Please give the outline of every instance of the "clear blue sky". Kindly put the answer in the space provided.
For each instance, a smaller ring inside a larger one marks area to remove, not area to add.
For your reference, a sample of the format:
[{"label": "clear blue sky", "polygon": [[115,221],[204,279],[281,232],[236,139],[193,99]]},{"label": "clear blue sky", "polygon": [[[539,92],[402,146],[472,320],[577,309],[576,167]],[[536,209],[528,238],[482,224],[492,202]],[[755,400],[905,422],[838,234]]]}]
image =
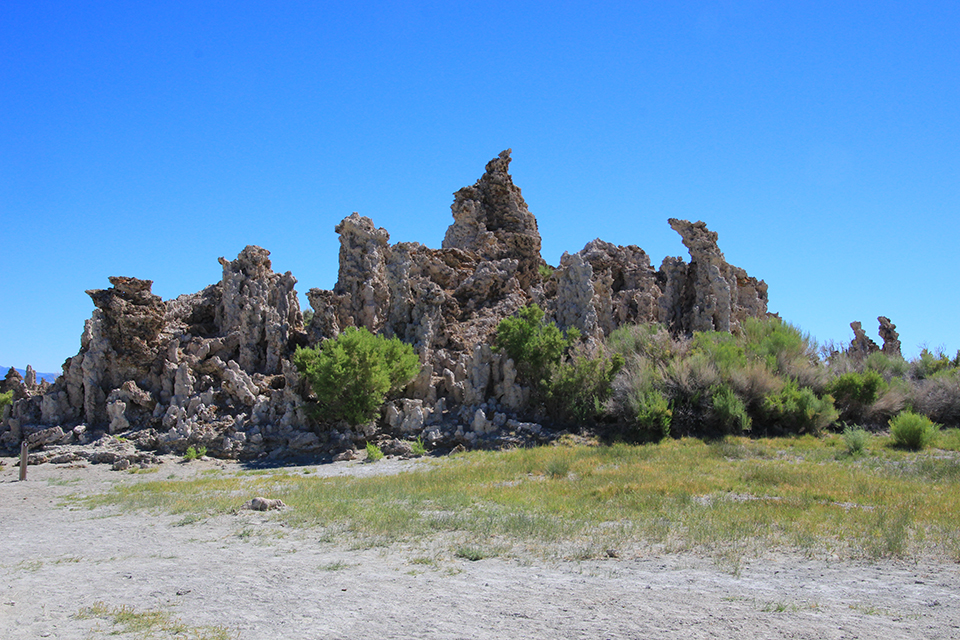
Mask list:
[{"label": "clear blue sky", "polygon": [[232,260],[247,243],[270,249],[275,271],[293,271],[302,297],[310,287],[333,288],[337,269],[336,223],[355,210],[390,231],[392,241],[416,241],[438,248],[451,218],[452,192],[479,179],[485,163],[503,149],[513,148],[512,174],[540,225],[544,258],[552,265],[593,238],[643,247],[657,267],[665,255],[689,256],[666,218],[702,219],[717,233],[727,260],[770,284],[770,309],[821,340],[849,341],[849,321],[860,320],[876,340],[876,316],[887,315],[897,324],[908,357],[924,344],[953,354],[960,346],[960,2],[500,2],[342,3],[320,2],[60,3],[8,0],[0,4],[0,215],[4,244],[0,297],[0,364],[54,371],[79,349],[83,323],[94,309],[85,289],[106,288],[111,274],[147,278],[165,300],[220,280],[219,255]]}]

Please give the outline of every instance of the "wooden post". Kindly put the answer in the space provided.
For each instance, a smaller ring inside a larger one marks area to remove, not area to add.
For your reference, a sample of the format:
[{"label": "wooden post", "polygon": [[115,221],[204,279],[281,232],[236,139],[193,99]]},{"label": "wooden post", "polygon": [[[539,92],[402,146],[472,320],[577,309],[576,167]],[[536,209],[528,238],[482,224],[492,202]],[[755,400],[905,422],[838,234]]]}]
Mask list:
[{"label": "wooden post", "polygon": [[19,481],[25,481],[26,479],[28,462],[28,445],[25,439],[21,444],[20,461]]}]

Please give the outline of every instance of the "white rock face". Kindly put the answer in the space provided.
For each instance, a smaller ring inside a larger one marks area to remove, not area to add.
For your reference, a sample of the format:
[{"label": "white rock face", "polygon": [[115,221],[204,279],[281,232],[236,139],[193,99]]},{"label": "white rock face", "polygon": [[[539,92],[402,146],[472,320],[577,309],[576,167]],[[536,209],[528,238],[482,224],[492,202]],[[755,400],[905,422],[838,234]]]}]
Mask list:
[{"label": "white rock face", "polygon": [[665,259],[661,272],[666,283],[665,294],[660,302],[661,320],[673,333],[691,333],[697,331],[733,331],[738,329],[741,321],[747,317],[762,317],[767,313],[767,283],[748,276],[744,270],[727,263],[717,244],[717,234],[708,230],[704,222],[693,223],[683,220],[669,219],[670,226],[680,234],[691,255],[691,263],[685,266],[680,259]]},{"label": "white rock face", "polygon": [[112,434],[126,431],[130,426],[130,422],[125,418],[126,403],[118,399],[107,404],[107,414],[110,422],[108,430]]},{"label": "white rock face", "polygon": [[558,279],[555,318],[557,325],[562,329],[576,328],[586,335],[596,335],[599,329],[597,311],[594,302],[596,292],[593,281],[593,268],[581,255],[564,253],[561,259],[561,266]]},{"label": "white rock face", "polygon": [[269,251],[255,246],[247,246],[235,261],[220,260],[223,270],[220,303],[217,309],[217,323],[220,334],[236,334],[239,342],[238,363],[244,371],[271,374],[280,373],[280,359],[286,352],[291,328],[303,324],[295,289],[296,279],[288,272],[282,275],[272,272]]}]

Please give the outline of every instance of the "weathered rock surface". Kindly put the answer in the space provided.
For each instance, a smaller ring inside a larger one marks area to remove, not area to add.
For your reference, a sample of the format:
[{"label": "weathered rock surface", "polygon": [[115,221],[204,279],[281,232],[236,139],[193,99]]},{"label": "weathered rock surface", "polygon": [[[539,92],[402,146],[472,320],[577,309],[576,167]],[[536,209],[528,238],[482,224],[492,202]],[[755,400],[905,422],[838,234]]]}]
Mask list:
[{"label": "weathered rock surface", "polygon": [[851,342],[847,350],[847,354],[851,357],[855,359],[861,360],[872,353],[880,350],[880,347],[871,339],[866,334],[862,327],[862,323],[858,321],[849,323],[854,333],[854,338]]},{"label": "weathered rock surface", "polygon": [[661,267],[661,271],[665,294],[659,301],[660,319],[673,333],[691,333],[697,331],[735,331],[746,317],[760,317],[766,314],[768,297],[766,282],[748,276],[744,270],[727,263],[717,244],[717,233],[708,230],[704,222],[692,222],[670,218],[669,225],[681,235],[684,244],[690,252],[691,260],[690,265],[684,265],[676,259],[666,259]]},{"label": "weathered rock surface", "polygon": [[506,259],[517,260],[516,274],[522,287],[526,288],[538,279],[538,267],[544,263],[540,255],[541,241],[536,220],[529,211],[519,189],[514,184],[508,171],[511,160],[510,150],[505,150],[487,164],[485,174],[472,186],[463,188],[456,192],[452,210],[454,222],[447,230],[442,245],[444,249],[458,248],[476,253],[483,259],[493,261]]},{"label": "weathered rock surface", "polygon": [[901,346],[898,333],[896,330],[896,325],[891,322],[890,319],[884,316],[879,316],[878,321],[880,325],[879,330],[879,335],[883,342],[881,350],[886,356],[902,357]]},{"label": "weathered rock surface", "polygon": [[850,325],[854,333],[854,338],[845,352],[851,358],[861,360],[873,353],[879,351],[888,356],[902,358],[901,345],[895,325],[886,316],[878,316],[879,335],[883,343],[882,347],[866,335],[866,333],[862,328],[862,323],[858,321],[851,322]]},{"label": "weathered rock surface", "polygon": [[[64,362],[62,376],[50,387],[23,380],[13,371],[1,382],[17,399],[0,427],[0,444],[12,449],[25,437],[34,448],[81,445],[124,433],[124,442],[139,449],[182,453],[191,445],[203,445],[210,454],[227,458],[348,452],[372,437],[385,437],[402,456],[416,437],[431,447],[520,445],[547,440],[551,433],[532,420],[539,415],[511,360],[490,349],[497,324],[527,304],[537,303],[563,328],[577,327],[593,343],[625,323],[662,322],[675,334],[707,330],[735,331],[746,317],[766,315],[767,285],[726,262],[705,223],[669,220],[690,252],[691,262],[668,256],[657,271],[642,248],[593,240],[576,254],[565,254],[552,274],[540,255],[541,241],[536,221],[509,173],[510,150],[491,160],[479,181],[454,193],[453,220],[439,250],[409,242],[391,244],[389,233],[355,212],[334,228],[340,237],[338,280],[332,290],[312,289],[306,294],[314,313],[309,326],[304,327],[292,274],[273,272],[267,249],[249,245],[233,260],[220,259],[223,279],[199,292],[164,301],[151,292],[152,280],[112,276],[110,289],[88,291],[96,308],[83,330],[80,353]],[[345,424],[314,424],[303,409],[311,394],[290,360],[297,346],[316,345],[353,325],[398,338],[416,347],[422,370],[401,398],[386,404],[380,422],[352,427]],[[108,451],[103,461],[136,464],[135,456]]]}]

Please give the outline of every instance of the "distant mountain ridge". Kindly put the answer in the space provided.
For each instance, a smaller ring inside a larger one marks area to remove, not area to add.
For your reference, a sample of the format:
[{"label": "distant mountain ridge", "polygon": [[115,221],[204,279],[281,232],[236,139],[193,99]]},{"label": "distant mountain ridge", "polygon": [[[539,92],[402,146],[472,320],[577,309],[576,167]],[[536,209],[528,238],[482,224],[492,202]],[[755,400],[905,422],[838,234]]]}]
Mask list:
[{"label": "distant mountain ridge", "polygon": [[[46,380],[53,383],[60,374],[61,373],[46,373],[36,372],[37,381]],[[5,376],[11,367],[7,366],[0,366],[0,377]],[[21,376],[25,376],[26,373],[24,369],[13,367]]]}]

